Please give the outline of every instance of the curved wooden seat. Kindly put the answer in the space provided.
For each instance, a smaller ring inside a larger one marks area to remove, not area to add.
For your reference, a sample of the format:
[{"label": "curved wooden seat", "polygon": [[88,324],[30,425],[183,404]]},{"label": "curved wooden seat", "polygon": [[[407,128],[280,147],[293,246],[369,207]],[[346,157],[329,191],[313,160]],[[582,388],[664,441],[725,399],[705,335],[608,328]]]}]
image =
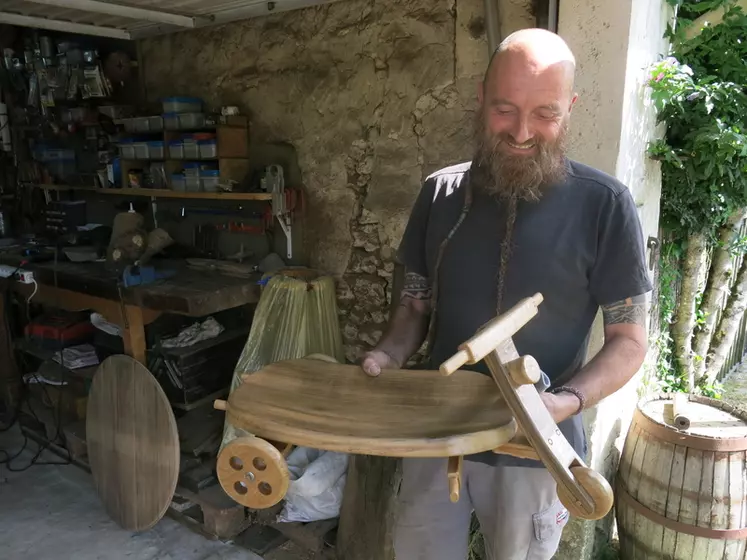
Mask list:
[{"label": "curved wooden seat", "polygon": [[489,376],[461,370],[446,378],[437,371],[409,370],[386,370],[377,378],[366,376],[358,366],[336,364],[309,358],[275,363],[243,377],[244,381],[229,397],[226,408],[229,420],[235,425],[263,438],[297,445],[347,453],[403,457],[443,457],[465,455],[494,449],[508,442],[516,434],[516,424],[495,383]]}]

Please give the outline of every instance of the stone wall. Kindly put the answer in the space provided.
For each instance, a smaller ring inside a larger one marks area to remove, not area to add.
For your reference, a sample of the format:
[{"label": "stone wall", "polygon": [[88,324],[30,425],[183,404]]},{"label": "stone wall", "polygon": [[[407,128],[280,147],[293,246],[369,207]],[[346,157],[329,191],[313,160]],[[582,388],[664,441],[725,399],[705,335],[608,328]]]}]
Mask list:
[{"label": "stone wall", "polygon": [[[233,104],[252,114],[252,142],[285,140],[297,147],[308,203],[305,243],[310,265],[339,277],[339,300],[348,359],[352,359],[377,340],[386,323],[394,254],[422,180],[433,170],[468,159],[477,88],[488,59],[482,0],[350,0],[202,30],[184,32],[141,41],[144,80],[148,99],[177,94],[202,96],[210,105]],[[532,24],[528,0],[505,0],[503,33]]]}]

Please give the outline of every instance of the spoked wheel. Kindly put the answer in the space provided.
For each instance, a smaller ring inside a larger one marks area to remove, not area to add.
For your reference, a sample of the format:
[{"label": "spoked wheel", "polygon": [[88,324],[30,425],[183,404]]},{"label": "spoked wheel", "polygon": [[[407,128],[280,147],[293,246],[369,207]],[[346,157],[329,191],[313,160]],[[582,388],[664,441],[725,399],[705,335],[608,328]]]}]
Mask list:
[{"label": "spoked wheel", "polygon": [[279,449],[259,437],[249,436],[237,438],[224,447],[218,456],[216,469],[221,486],[230,497],[240,504],[253,509],[264,509],[279,503],[285,496],[289,486],[289,472],[286,461]]},{"label": "spoked wheel", "polygon": [[594,511],[589,512],[582,508],[562,486],[558,486],[558,496],[561,502],[568,510],[571,515],[584,519],[593,520],[601,519],[611,510],[614,499],[612,489],[607,480],[600,474],[594,470],[587,467],[578,466],[569,468],[578,484],[588,493],[594,504]]}]

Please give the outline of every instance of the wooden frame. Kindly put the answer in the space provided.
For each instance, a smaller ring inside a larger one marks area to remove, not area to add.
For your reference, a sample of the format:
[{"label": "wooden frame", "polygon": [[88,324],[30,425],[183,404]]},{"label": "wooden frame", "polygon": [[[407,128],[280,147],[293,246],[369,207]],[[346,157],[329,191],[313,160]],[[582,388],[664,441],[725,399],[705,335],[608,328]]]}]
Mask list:
[{"label": "wooden frame", "polygon": [[[602,476],[586,466],[559,430],[534,386],[540,373],[536,362],[529,356],[519,356],[511,337],[537,314],[543,296],[537,294],[520,302],[509,311],[493,320],[472,338],[461,345],[457,353],[441,365],[440,371],[444,376],[457,375],[450,387],[455,399],[472,399],[474,415],[447,408],[453,404],[443,397],[444,384],[438,385],[436,372],[391,370],[382,372],[380,378],[368,378],[354,366],[333,365],[306,359],[278,363],[243,377],[244,385],[233,392],[227,401],[215,400],[214,408],[226,411],[229,419],[236,427],[277,441],[355,454],[384,455],[396,457],[449,457],[447,473],[451,500],[458,501],[461,481],[462,456],[487,450],[540,460],[557,482],[559,498],[572,515],[586,519],[599,519],[609,512],[613,503],[612,488]],[[256,460],[244,441],[228,443],[218,456],[219,478],[226,492],[239,503],[256,508],[268,507],[282,499],[285,493],[265,487],[266,492],[242,491],[237,493],[231,484],[237,477],[262,484],[262,469],[255,470]],[[485,359],[503,402],[486,405],[483,393],[464,392],[475,373],[457,371],[464,365]],[[419,421],[432,405],[439,410],[436,427]],[[463,423],[487,411],[497,415],[490,418],[494,425]],[[393,419],[392,407],[402,407],[402,419]],[[383,385],[401,383],[401,394]],[[451,435],[446,444],[438,435],[445,432]],[[517,437],[513,426],[514,420],[522,434]],[[489,432],[497,438],[490,443]],[[365,426],[378,422],[381,426]]]}]

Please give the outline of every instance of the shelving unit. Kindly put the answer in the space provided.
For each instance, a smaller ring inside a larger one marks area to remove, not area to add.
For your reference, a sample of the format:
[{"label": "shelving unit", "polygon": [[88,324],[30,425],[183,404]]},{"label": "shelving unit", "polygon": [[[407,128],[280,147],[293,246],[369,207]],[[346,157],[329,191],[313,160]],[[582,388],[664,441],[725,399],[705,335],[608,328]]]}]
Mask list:
[{"label": "shelving unit", "polygon": [[[123,186],[129,185],[128,174],[133,169],[145,168],[151,163],[163,163],[168,187],[172,188],[171,175],[179,171],[187,162],[217,162],[220,182],[239,181],[243,180],[249,172],[249,133],[247,117],[242,115],[218,116],[219,124],[203,126],[196,128],[172,130],[168,129],[144,132],[133,132],[127,134],[147,136],[164,143],[164,157],[152,159],[140,158],[120,158],[121,182]],[[169,145],[172,141],[179,140],[183,134],[215,131],[217,146],[217,157],[211,158],[194,157],[186,158],[172,158],[169,153]],[[192,191],[174,191],[189,194],[217,194],[213,192],[203,193]],[[211,198],[199,196],[195,198]]]},{"label": "shelving unit", "polygon": [[185,199],[200,199],[234,201],[272,201],[272,193],[216,192],[185,192],[166,189],[150,189],[144,188],[140,189],[132,188],[111,189],[94,187],[78,187],[65,185],[35,184],[32,188],[37,188],[58,191],[73,191],[88,192],[105,195],[137,197]]}]

